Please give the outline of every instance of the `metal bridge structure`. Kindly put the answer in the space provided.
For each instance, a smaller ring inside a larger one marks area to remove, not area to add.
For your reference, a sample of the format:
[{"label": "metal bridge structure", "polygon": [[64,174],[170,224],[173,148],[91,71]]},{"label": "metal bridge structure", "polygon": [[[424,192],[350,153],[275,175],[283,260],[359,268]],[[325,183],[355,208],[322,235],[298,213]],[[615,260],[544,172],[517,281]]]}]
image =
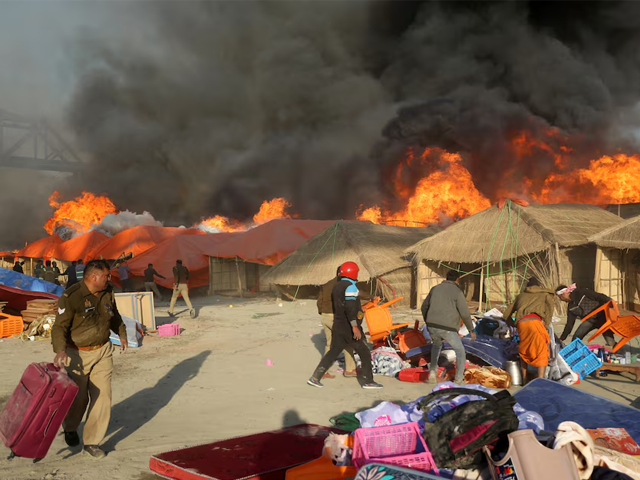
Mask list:
[{"label": "metal bridge structure", "polygon": [[62,137],[44,120],[35,120],[8,112],[0,108],[0,168],[13,168],[75,173],[84,169],[85,164]]}]

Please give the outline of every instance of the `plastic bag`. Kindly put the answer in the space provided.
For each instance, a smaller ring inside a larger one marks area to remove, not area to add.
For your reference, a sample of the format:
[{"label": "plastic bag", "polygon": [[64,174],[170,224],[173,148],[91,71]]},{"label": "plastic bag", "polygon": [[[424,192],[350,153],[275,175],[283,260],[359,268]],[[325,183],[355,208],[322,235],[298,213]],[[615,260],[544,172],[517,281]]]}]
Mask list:
[{"label": "plastic bag", "polygon": [[360,422],[360,426],[363,428],[368,428],[395,425],[409,422],[410,421],[406,412],[398,405],[385,401],[373,408],[356,413],[356,417]]},{"label": "plastic bag", "polygon": [[[127,342],[129,347],[136,348],[142,346],[143,331],[141,326],[136,320],[126,316],[122,315],[122,319],[125,325],[127,334]],[[109,340],[116,345],[120,345],[120,340],[118,334],[112,331],[111,330]]]}]

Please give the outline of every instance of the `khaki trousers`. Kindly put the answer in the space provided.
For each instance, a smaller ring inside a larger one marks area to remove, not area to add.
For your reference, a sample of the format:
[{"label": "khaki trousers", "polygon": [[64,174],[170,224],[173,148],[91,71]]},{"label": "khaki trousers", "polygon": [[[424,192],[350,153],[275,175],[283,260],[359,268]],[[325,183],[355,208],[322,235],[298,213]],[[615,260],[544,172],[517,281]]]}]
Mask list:
[{"label": "khaki trousers", "polygon": [[111,380],[113,368],[113,344],[109,341],[99,349],[91,351],[78,350],[69,348],[66,350],[69,360],[67,371],[70,377],[79,386],[79,391],[63,424],[64,432],[78,431],[77,430],[86,410],[87,415],[83,433],[83,445],[99,445],[106,434],[110,419],[112,398],[111,387]]},{"label": "khaki trousers", "polygon": [[176,287],[174,287],[169,309],[169,313],[173,314],[173,312],[176,301],[181,294],[184,300],[191,311],[193,307],[190,301],[188,291],[188,284],[181,283]]},{"label": "khaki trousers", "polygon": [[152,291],[155,295],[158,301],[162,301],[162,295],[161,295],[157,286],[155,282],[145,282],[145,289],[147,292]]},{"label": "khaki trousers", "polygon": [[[330,349],[332,338],[333,318],[333,314],[322,314],[322,323],[327,341],[325,348],[325,356]],[[350,372],[356,370],[356,363],[354,357],[354,350],[350,347],[344,350],[345,358],[345,370]]]}]

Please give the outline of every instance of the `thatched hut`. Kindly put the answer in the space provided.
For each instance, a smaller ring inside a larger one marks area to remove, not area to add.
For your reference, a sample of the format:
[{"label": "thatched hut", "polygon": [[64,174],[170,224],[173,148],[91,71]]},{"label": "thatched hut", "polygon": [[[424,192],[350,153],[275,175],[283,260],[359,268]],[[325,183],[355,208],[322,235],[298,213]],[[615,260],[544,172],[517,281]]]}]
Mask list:
[{"label": "thatched hut", "polygon": [[594,280],[594,286],[596,290],[609,296],[628,309],[640,312],[640,216],[635,216],[588,238],[597,245],[596,266]]},{"label": "thatched hut", "polygon": [[355,261],[360,267],[359,280],[361,289],[366,292],[379,294],[388,299],[403,296],[405,305],[415,304],[415,297],[412,303],[412,285],[415,281],[415,272],[410,263],[403,257],[405,248],[440,231],[437,227],[420,228],[377,225],[368,222],[348,221],[337,221],[330,227],[313,237],[276,265],[264,276],[263,281],[278,285],[281,290],[295,298],[303,298],[316,295],[319,287],[334,278],[338,266],[347,261]]},{"label": "thatched hut", "polygon": [[468,300],[499,304],[511,302],[520,291],[525,278],[533,275],[549,286],[576,281],[585,286],[593,287],[596,250],[595,245],[589,243],[588,237],[617,224],[622,221],[619,217],[599,207],[588,205],[547,205],[525,206],[508,200],[502,204],[495,205],[477,214],[451,225],[447,229],[408,248],[406,252],[411,255],[418,268],[417,296],[420,301],[425,298],[429,290],[443,279],[448,269],[456,269],[467,273],[463,284]]}]

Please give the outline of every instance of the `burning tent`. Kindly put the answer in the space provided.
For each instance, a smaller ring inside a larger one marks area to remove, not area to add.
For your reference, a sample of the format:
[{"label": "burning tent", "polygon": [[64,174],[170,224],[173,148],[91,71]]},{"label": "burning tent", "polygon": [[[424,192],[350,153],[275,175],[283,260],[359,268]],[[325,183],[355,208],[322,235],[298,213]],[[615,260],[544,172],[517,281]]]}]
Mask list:
[{"label": "burning tent", "polygon": [[404,295],[403,303],[411,304],[413,276],[411,264],[403,258],[403,252],[409,246],[438,232],[438,227],[423,227],[419,228],[378,225],[367,222],[337,221],[327,229],[310,239],[269,271],[262,280],[277,285],[292,296],[298,298],[316,293],[317,287],[326,283],[335,277],[337,267],[345,261],[354,261],[360,266],[359,281],[367,284],[363,289],[368,292],[373,291],[390,299]]},{"label": "burning tent", "polygon": [[298,248],[308,239],[323,231],[336,222],[332,221],[280,219],[275,219],[246,231],[208,250],[210,273],[209,290],[210,294],[223,291],[269,291],[271,282],[263,281],[263,276],[270,270],[271,266],[276,264]]},{"label": "burning tent", "polygon": [[63,242],[62,238],[56,234],[40,239],[26,246],[17,252],[16,257],[35,259],[46,258],[50,258],[52,254]]},{"label": "burning tent", "polygon": [[[177,259],[181,259],[190,272],[190,279],[189,284],[190,288],[202,287],[209,284],[209,262],[206,252],[210,251],[219,244],[224,242],[241,233],[218,233],[216,234],[190,235],[178,235],[167,239],[130,260],[128,264],[134,277],[144,277],[144,273],[149,263],[153,264],[155,270],[166,278],[155,278],[156,283],[167,288],[172,288],[173,282],[173,275],[172,271]],[[112,274],[115,282],[119,283],[118,273],[114,270]]]},{"label": "burning tent", "polygon": [[476,299],[480,301],[508,303],[518,294],[525,279],[530,276],[535,276],[545,285],[553,287],[559,284],[577,282],[583,286],[593,287],[596,250],[589,237],[622,222],[619,217],[601,208],[590,205],[520,205],[507,199],[503,204],[495,205],[479,213],[451,225],[447,229],[408,248],[406,252],[411,255],[418,266],[418,298],[420,302],[425,298],[429,290],[443,279],[448,269],[456,269],[469,273],[463,283],[468,300]]},{"label": "burning tent", "polygon": [[122,253],[132,253],[134,257],[155,246],[167,239],[179,235],[200,235],[205,233],[197,229],[193,229],[170,227],[148,226],[136,226],[116,234],[98,248],[87,254],[89,259],[100,258],[111,260],[118,258]]},{"label": "burning tent", "polygon": [[75,260],[89,258],[91,253],[100,248],[109,240],[108,236],[100,232],[94,230],[73,238],[57,246],[55,250],[52,252],[51,256],[58,260],[62,260],[66,262],[71,262]]},{"label": "burning tent", "polygon": [[609,296],[623,307],[640,313],[640,215],[629,219],[589,237],[589,241],[594,242],[597,246],[596,264],[594,286],[596,290]]}]

